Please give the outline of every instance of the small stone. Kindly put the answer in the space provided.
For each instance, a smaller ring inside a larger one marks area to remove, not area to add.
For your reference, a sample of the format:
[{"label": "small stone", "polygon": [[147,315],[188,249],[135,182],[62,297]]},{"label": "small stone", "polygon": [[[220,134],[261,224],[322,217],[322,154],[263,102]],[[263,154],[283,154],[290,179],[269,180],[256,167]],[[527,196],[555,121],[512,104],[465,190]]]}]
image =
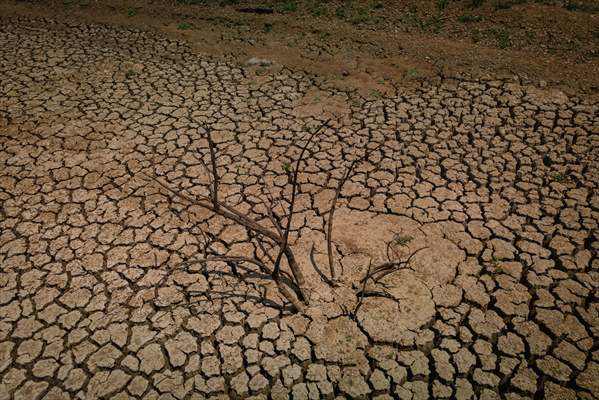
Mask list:
[{"label": "small stone", "polygon": [[259,66],[264,67],[272,65],[273,63],[271,60],[263,58],[253,57],[246,61],[246,65],[251,66]]}]

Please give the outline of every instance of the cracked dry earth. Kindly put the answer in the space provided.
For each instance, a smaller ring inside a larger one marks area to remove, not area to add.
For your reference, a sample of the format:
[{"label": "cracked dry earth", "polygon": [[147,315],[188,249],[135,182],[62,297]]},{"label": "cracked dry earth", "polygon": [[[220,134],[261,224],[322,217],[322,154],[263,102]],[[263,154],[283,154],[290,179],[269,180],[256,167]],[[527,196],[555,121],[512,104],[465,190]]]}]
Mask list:
[{"label": "cracked dry earth", "polygon": [[[185,44],[142,31],[23,18],[0,20],[0,194],[0,399],[87,399],[322,398],[593,399],[599,394],[599,262],[597,258],[599,105],[552,90],[520,86],[517,81],[446,78],[386,97],[365,98],[338,90],[303,73],[284,70],[258,76],[245,69],[195,55]],[[223,199],[263,221],[267,216],[256,196],[266,189],[259,179],[262,175],[275,196],[290,189],[282,165],[295,159],[307,129],[331,117],[330,125],[311,146],[302,173],[292,239],[300,264],[305,266],[313,242],[318,265],[327,266],[323,237],[328,208],[346,162],[367,147],[372,151],[343,188],[333,235],[341,287],[327,288],[308,267],[311,305],[302,316],[279,307],[283,300],[271,283],[251,267],[220,264],[181,266],[181,262],[202,254],[208,241],[213,252],[251,255],[266,251],[236,225],[173,196],[139,173],[158,174],[170,187],[190,193],[207,193],[208,177],[200,159],[208,160],[204,125],[211,125],[217,147]],[[348,312],[357,303],[355,283],[365,273],[369,260],[384,260],[385,243],[396,237],[395,250],[403,257],[420,250],[407,267],[385,277],[386,296],[365,296],[357,313]]]}]

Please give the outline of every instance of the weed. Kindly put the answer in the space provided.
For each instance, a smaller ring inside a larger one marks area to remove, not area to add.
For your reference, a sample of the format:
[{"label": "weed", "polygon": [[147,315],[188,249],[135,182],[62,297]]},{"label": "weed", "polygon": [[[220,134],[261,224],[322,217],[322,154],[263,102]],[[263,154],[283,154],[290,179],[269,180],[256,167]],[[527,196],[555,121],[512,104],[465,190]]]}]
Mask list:
[{"label": "weed", "polygon": [[510,9],[512,6],[526,3],[527,0],[496,0],[494,6],[495,10]]},{"label": "weed", "polygon": [[127,16],[130,17],[132,17],[136,15],[137,11],[135,9],[131,8],[129,8],[127,12]]},{"label": "weed", "polygon": [[440,10],[442,10],[446,8],[449,3],[449,0],[437,0],[437,8]]},{"label": "weed", "polygon": [[320,32],[319,35],[320,40],[322,41],[326,41],[331,35],[331,33],[327,32]]},{"label": "weed", "polygon": [[599,39],[599,29],[594,31],[593,30],[592,35],[593,37]]},{"label": "weed", "polygon": [[574,11],[585,12],[594,13],[599,12],[599,4],[579,3],[574,1],[572,2],[568,1],[564,6],[567,10]]},{"label": "weed", "polygon": [[310,14],[314,16],[325,16],[327,15],[327,11],[325,7],[322,3],[322,2],[317,1],[313,1],[308,4],[308,9],[307,9]]},{"label": "weed", "polygon": [[182,30],[187,30],[192,28],[191,24],[186,22],[183,22],[178,24],[177,29]]},{"label": "weed", "polygon": [[560,172],[557,172],[553,174],[552,173],[551,177],[553,180],[559,183],[566,183],[571,181],[570,177],[566,174],[564,174]]},{"label": "weed", "polygon": [[274,26],[270,23],[265,23],[263,27],[263,31],[266,33],[268,33],[272,31],[273,27]]},{"label": "weed", "polygon": [[206,0],[177,0],[178,3],[186,5],[192,5],[205,4]]},{"label": "weed", "polygon": [[235,5],[239,4],[239,0],[221,0],[220,5],[222,6]]},{"label": "weed", "polygon": [[130,79],[134,77],[137,73],[133,70],[130,69],[126,71],[125,75],[126,79]]},{"label": "weed", "polygon": [[428,32],[439,33],[443,26],[443,20],[440,15],[435,15],[431,16],[425,20],[419,17],[415,12],[410,11],[401,19],[406,23],[417,27],[420,31],[424,32]]},{"label": "weed", "polygon": [[493,270],[494,273],[500,273],[501,271],[501,262],[504,260],[500,258],[498,258],[494,255],[492,255],[492,258],[490,262],[490,265]]},{"label": "weed", "polygon": [[414,78],[418,76],[418,72],[417,69],[413,68],[407,70],[406,75],[409,78]]},{"label": "weed", "polygon": [[501,31],[494,31],[497,42],[497,46],[501,49],[505,49],[511,46],[511,40],[508,32],[503,30],[499,30]]},{"label": "weed", "polygon": [[469,7],[472,8],[476,8],[480,7],[483,3],[484,0],[469,0]]},{"label": "weed", "polygon": [[360,10],[358,13],[351,18],[351,23],[356,25],[361,24],[368,22],[369,17],[365,10]]},{"label": "weed", "polygon": [[384,8],[384,4],[380,3],[376,3],[373,7],[375,9],[380,9]]},{"label": "weed", "polygon": [[295,1],[291,0],[287,0],[280,6],[279,10],[284,13],[289,13],[297,11],[297,4]]},{"label": "weed", "polygon": [[378,90],[377,89],[373,89],[372,91],[371,89],[371,95],[374,97],[378,98],[382,97],[382,93]]},{"label": "weed", "polygon": [[394,244],[402,246],[407,246],[413,239],[414,241],[414,237],[409,235],[396,235],[393,240]]},{"label": "weed", "polygon": [[283,162],[281,166],[283,171],[287,174],[290,174],[292,169],[291,164],[288,162]]},{"label": "weed", "polygon": [[427,30],[433,33],[439,33],[441,30],[443,26],[443,21],[439,15],[436,15],[429,17],[426,21],[424,26],[426,30]]},{"label": "weed", "polygon": [[467,14],[463,14],[458,17],[458,21],[464,23],[471,23],[480,22],[482,19],[482,17],[477,15]]},{"label": "weed", "polygon": [[335,15],[337,18],[344,19],[348,16],[348,12],[346,8],[342,6],[335,8]]}]

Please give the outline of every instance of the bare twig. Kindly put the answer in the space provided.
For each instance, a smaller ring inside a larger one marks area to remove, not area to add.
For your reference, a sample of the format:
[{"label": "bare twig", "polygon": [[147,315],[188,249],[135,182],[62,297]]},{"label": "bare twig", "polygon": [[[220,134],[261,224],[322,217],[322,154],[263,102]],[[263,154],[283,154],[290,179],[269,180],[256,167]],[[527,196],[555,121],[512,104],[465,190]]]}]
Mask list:
[{"label": "bare twig", "polygon": [[367,272],[364,279],[362,281],[362,288],[359,294],[359,298],[357,303],[353,311],[353,313],[354,317],[357,313],[362,303],[368,279],[370,278],[371,274],[372,262],[372,258],[371,260],[370,258],[368,267]]},{"label": "bare twig", "polygon": [[219,207],[218,196],[218,191],[219,177],[217,169],[216,157],[216,153],[215,146],[212,140],[211,133],[211,129],[207,127],[207,138],[209,146],[210,156],[212,169],[213,181],[213,187],[211,192],[213,205],[217,211]]},{"label": "bare twig", "polygon": [[[200,264],[204,264],[208,262],[232,262],[237,263],[244,262],[256,265],[264,272],[272,277],[272,273],[266,265],[259,260],[250,257],[236,256],[210,256],[205,258],[189,260],[182,263],[179,265],[190,265],[198,263]],[[278,288],[281,293],[292,305],[298,312],[304,312],[304,306],[288,288],[279,281],[275,281]]]},{"label": "bare twig", "polygon": [[305,285],[305,281],[292,251],[287,243],[283,243],[278,233],[264,227],[258,222],[252,218],[239,212],[225,203],[218,201],[218,208],[212,203],[212,199],[200,194],[200,200],[193,199],[188,195],[177,190],[171,188],[155,176],[152,177],[142,173],[141,174],[156,182],[163,188],[191,204],[194,204],[207,209],[215,213],[231,220],[258,234],[262,235],[272,240],[280,246],[281,250],[285,255],[297,284],[296,292],[301,301],[305,298],[301,290]]},{"label": "bare twig", "polygon": [[315,270],[319,275],[322,280],[330,286],[334,286],[336,282],[334,282],[325,275],[318,267],[314,257],[314,254],[315,246],[313,242],[310,253],[310,260],[312,265]]},{"label": "bare twig", "polygon": [[[424,250],[428,247],[422,247],[410,255],[407,260],[403,261],[399,260],[400,261],[389,261],[376,266],[370,276],[377,281],[381,279],[385,276],[404,266],[407,266],[415,255]],[[375,275],[379,275],[375,278]]]},{"label": "bare twig", "polygon": [[349,177],[355,165],[358,161],[358,159],[352,161],[350,165],[347,167],[345,172],[336,189],[334,198],[329,212],[328,221],[327,233],[326,237],[327,247],[327,251],[331,280],[335,281],[336,277],[332,251],[332,234],[333,230],[334,214],[336,209],[336,205],[341,192],[343,186]]},{"label": "bare twig", "polygon": [[276,219],[272,210],[273,210],[272,200],[269,199],[270,203],[271,204],[267,204],[265,200],[263,198],[259,197],[262,203],[266,210],[267,214],[268,217],[271,222],[282,240],[283,236],[283,232],[278,220]]},{"label": "bare twig", "polygon": [[[273,277],[275,281],[278,280],[280,269],[280,264],[283,253],[288,246],[289,233],[290,233],[295,204],[297,188],[297,182],[300,165],[303,160],[304,153],[316,135],[326,126],[327,126],[330,120],[327,120],[309,136],[299,155],[293,172],[292,187],[292,191],[288,215],[287,216],[287,224],[284,233],[280,251],[275,262]],[[302,276],[301,283],[297,275],[296,278],[300,287],[304,284]],[[295,276],[294,268],[290,266]],[[288,256],[288,260],[291,264],[291,261]]]}]

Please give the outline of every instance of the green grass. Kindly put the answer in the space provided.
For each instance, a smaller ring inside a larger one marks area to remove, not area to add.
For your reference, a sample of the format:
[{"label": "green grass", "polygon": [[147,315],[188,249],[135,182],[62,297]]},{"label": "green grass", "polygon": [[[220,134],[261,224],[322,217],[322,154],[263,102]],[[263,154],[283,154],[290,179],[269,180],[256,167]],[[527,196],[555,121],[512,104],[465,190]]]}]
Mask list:
[{"label": "green grass", "polygon": [[560,172],[556,172],[551,175],[552,180],[559,183],[566,183],[571,181],[570,177],[566,174],[564,174]]},{"label": "green grass", "polygon": [[564,6],[567,10],[573,11],[584,12],[595,13],[599,12],[599,3],[594,4],[584,3],[580,3],[573,1],[572,2],[568,1]]},{"label": "green grass", "polygon": [[308,13],[312,15],[317,17],[322,16],[326,16],[327,14],[327,10],[323,3],[315,0],[308,3],[307,8]]},{"label": "green grass", "polygon": [[512,45],[510,36],[508,32],[503,30],[499,30],[501,31],[496,31],[494,32],[497,43],[497,46],[501,49],[505,49],[511,46]]},{"label": "green grass", "polygon": [[351,23],[356,25],[361,24],[368,22],[369,18],[369,17],[368,13],[364,10],[360,10],[357,14],[353,15],[350,21]]},{"label": "green grass", "polygon": [[458,17],[458,21],[464,23],[471,23],[480,22],[482,19],[482,17],[477,15],[467,14],[463,14]]},{"label": "green grass", "polygon": [[406,70],[406,76],[409,78],[414,78],[418,77],[419,74],[417,69],[413,68]]},{"label": "green grass", "polygon": [[349,15],[349,12],[347,8],[343,6],[340,6],[335,9],[335,15],[337,18],[344,19]]},{"label": "green grass", "polygon": [[443,21],[439,15],[435,15],[430,17],[425,21],[425,29],[433,33],[439,33],[441,30],[443,26]]},{"label": "green grass", "polygon": [[414,241],[414,237],[409,235],[396,235],[393,240],[394,244],[402,246],[407,246],[413,239]]},{"label": "green grass", "polygon": [[177,29],[182,30],[188,30],[192,28],[192,26],[191,24],[186,22],[182,22],[177,25]]},{"label": "green grass", "polygon": [[298,8],[297,4],[295,1],[291,0],[286,0],[280,5],[279,10],[281,12],[285,13],[289,13],[296,12]]},{"label": "green grass", "polygon": [[496,0],[494,4],[494,6],[495,10],[499,10],[510,9],[512,6],[526,3],[527,0]]}]

